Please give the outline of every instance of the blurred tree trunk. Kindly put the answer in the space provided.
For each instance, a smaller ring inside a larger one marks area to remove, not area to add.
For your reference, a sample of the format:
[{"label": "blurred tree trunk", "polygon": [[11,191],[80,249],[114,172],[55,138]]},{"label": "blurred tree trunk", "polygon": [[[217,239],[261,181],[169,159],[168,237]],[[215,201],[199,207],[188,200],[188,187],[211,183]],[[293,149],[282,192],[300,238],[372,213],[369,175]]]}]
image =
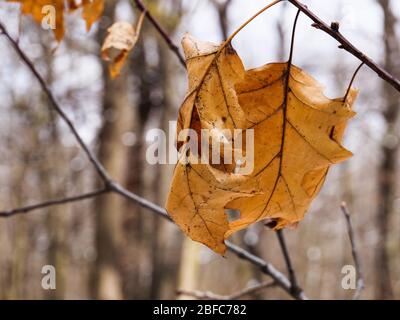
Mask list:
[{"label": "blurred tree trunk", "polygon": [[[137,101],[137,107],[135,111],[135,144],[129,155],[129,161],[135,169],[128,172],[128,189],[158,204],[160,186],[159,179],[159,167],[149,166],[146,161],[146,128],[150,121],[158,128],[165,104],[164,95],[162,88],[163,70],[162,66],[164,62],[160,54],[159,43],[155,42],[149,49],[142,40],[136,47],[137,56],[133,57],[131,72],[136,79]],[[160,219],[157,215],[148,214],[148,211],[135,204],[129,203],[126,208],[125,223],[126,245],[131,253],[126,261],[126,276],[127,284],[126,291],[127,297],[139,299],[157,298],[159,282],[158,272],[161,272],[160,265],[160,259],[162,254],[158,249],[158,243]],[[142,31],[142,38],[150,39],[154,37],[146,24]],[[147,62],[148,56],[156,57],[157,64]]]},{"label": "blurred tree trunk", "polygon": [[229,31],[228,11],[230,6],[232,2],[232,0],[212,0],[214,6],[217,11],[219,24],[222,37],[223,40],[227,39],[229,35],[228,33]]},{"label": "blurred tree trunk", "polygon": [[[57,285],[56,290],[47,290],[46,295],[46,299],[61,299],[65,298],[65,283],[66,273],[65,273],[68,257],[66,250],[67,226],[68,225],[65,214],[68,210],[68,206],[57,206],[46,210],[45,224],[47,229],[48,243],[46,265],[51,265],[55,267],[57,278]],[[68,192],[63,184],[59,187],[54,187],[52,181],[57,174],[63,175],[63,173],[67,159],[67,154],[65,154],[65,150],[62,146],[57,126],[57,115],[50,105],[47,109],[43,108],[41,112],[45,113],[48,123],[49,137],[45,147],[40,149],[45,149],[48,144],[52,146],[50,153],[49,160],[41,162],[39,172],[41,184],[41,193],[43,199],[50,198],[57,198],[61,197]],[[53,53],[51,48],[46,43],[44,39],[42,46],[45,53],[44,58],[48,66],[46,81],[51,88],[54,80],[53,73]],[[47,100],[43,103],[50,104]],[[61,159],[56,161],[53,159]]]},{"label": "blurred tree trunk", "polygon": [[[137,105],[134,111],[134,126],[135,142],[128,155],[130,164],[133,169],[126,172],[128,189],[135,193],[147,198],[147,190],[145,182],[150,178],[145,171],[146,166],[144,154],[146,145],[144,132],[151,112],[153,111],[154,105],[151,99],[151,92],[157,88],[158,82],[150,68],[146,62],[146,49],[143,41],[149,25],[145,24],[142,30],[141,40],[136,46],[135,51],[138,55],[133,57],[130,71],[136,79]],[[152,220],[156,218],[137,205],[132,203],[127,203],[125,208],[124,225],[125,244],[128,254],[124,260],[124,277],[126,282],[125,291],[127,299],[145,299],[149,297],[149,291],[151,283],[153,266],[150,257],[153,253],[149,249],[149,245],[152,239],[156,234],[151,231],[151,226]],[[152,53],[157,55],[157,51]]]},{"label": "blurred tree trunk", "polygon": [[[61,206],[48,209],[45,223],[49,245],[47,252],[47,258],[44,264],[54,266],[57,273],[57,290],[47,290],[47,299],[63,299],[65,296],[65,271],[67,255],[65,251],[66,226],[67,226],[65,214],[69,207]],[[40,166],[43,166],[39,172],[41,184],[40,186],[42,199],[51,198],[57,198],[63,196],[67,190],[62,186],[56,190],[53,189],[52,179],[54,171],[61,174],[61,168],[63,161],[55,162],[50,161],[46,161]],[[59,149],[60,143],[59,137],[57,132],[55,114],[50,111],[50,136],[48,144],[54,146],[51,152],[51,159],[64,159],[66,155]]]},{"label": "blurred tree trunk", "polygon": [[[393,293],[391,285],[390,268],[390,255],[388,251],[389,221],[392,210],[395,193],[396,181],[396,171],[398,148],[398,142],[395,138],[396,136],[395,127],[398,119],[400,107],[398,93],[388,85],[384,83],[382,96],[384,108],[383,115],[387,125],[385,137],[382,143],[381,152],[382,159],[379,168],[378,193],[378,203],[376,216],[379,235],[376,251],[376,298],[383,299],[388,299],[393,298]],[[391,9],[389,0],[379,0],[378,2],[382,9],[384,14],[384,47],[385,51],[384,68],[392,73],[396,77],[400,77],[400,50],[399,41],[396,35],[396,19]]]},{"label": "blurred tree trunk", "polygon": [[[157,296],[160,299],[171,299],[175,297],[175,293],[178,276],[177,268],[180,262],[182,239],[182,235],[178,228],[163,219],[159,219],[157,246],[159,251],[157,266],[154,270],[153,292],[153,296]],[[182,77],[177,71],[183,71],[177,60],[166,45],[160,45],[160,52],[163,63],[162,65],[164,101],[160,123],[165,133],[169,135],[169,121],[176,119],[177,110],[180,102],[180,95],[176,88],[176,82],[181,81]],[[159,184],[158,191],[157,203],[164,205],[172,176],[174,165],[161,165],[157,166],[157,175],[154,180],[154,184]],[[173,144],[173,141],[168,142]]]},{"label": "blurred tree trunk", "polygon": [[[15,230],[13,236],[13,243],[14,249],[11,268],[11,290],[8,294],[8,299],[23,299],[25,296],[24,283],[25,279],[27,255],[28,251],[28,241],[26,231],[28,230],[26,217],[21,217],[21,216],[15,219],[13,226]],[[24,180],[27,168],[20,166],[15,168],[12,175],[12,190],[16,191],[12,202],[17,207],[23,205],[25,199],[22,185]]]},{"label": "blurred tree trunk", "polygon": [[[22,142],[16,139],[12,145],[20,147],[14,159],[20,159],[20,163],[11,169],[11,183],[13,192],[11,202],[12,206],[17,207],[23,206],[31,197],[38,196],[34,191],[29,190],[29,177],[35,176],[40,179],[42,170],[45,170],[46,165],[42,161],[38,161],[39,155],[42,151],[40,140],[38,132],[43,125],[47,115],[47,110],[43,109],[37,110],[24,101],[20,101],[15,103],[14,107],[28,125],[27,126],[18,128],[19,136],[25,136],[30,138]],[[41,268],[40,264],[35,264],[31,266],[30,262],[33,261],[34,253],[30,250],[32,241],[32,235],[35,229],[35,218],[27,216],[18,216],[9,222],[13,227],[13,236],[12,243],[13,247],[12,262],[10,273],[11,281],[11,285],[7,294],[7,299],[26,299],[29,297],[42,297],[43,291],[40,286],[40,281],[37,281],[40,274]]]},{"label": "blurred tree trunk", "polygon": [[[116,195],[105,195],[96,199],[95,203],[96,225],[96,237],[97,259],[94,263],[92,286],[92,296],[99,299],[123,299],[123,280],[121,276],[120,259],[122,224],[122,214],[125,200]],[[103,63],[104,84],[103,95],[103,124],[98,137],[99,148],[98,157],[113,178],[123,184],[128,171],[128,148],[120,142],[124,133],[131,131],[132,123],[132,109],[129,104],[128,93],[128,78],[124,72],[117,78],[113,80],[109,78],[107,67]],[[114,12],[117,1],[106,1],[105,15],[113,20]],[[99,44],[104,40],[106,28],[102,28],[98,34]]]},{"label": "blurred tree trunk", "polygon": [[[168,73],[168,60],[171,56],[165,45],[149,24],[145,23],[142,30],[141,39],[137,45],[132,56],[131,71],[135,83],[137,106],[135,110],[135,144],[131,149],[129,162],[135,170],[128,171],[128,189],[144,197],[162,205],[162,183],[160,183],[163,165],[152,165],[148,164],[145,157],[146,153],[146,129],[163,127],[169,106],[168,92],[171,88],[165,85],[168,79],[172,78],[174,73]],[[127,252],[129,253],[124,260],[126,286],[125,295],[131,299],[156,299],[161,298],[162,284],[171,271],[167,270],[165,264],[165,244],[161,240],[164,229],[160,216],[150,214],[139,206],[128,202],[124,222]],[[152,8],[157,20],[167,29],[168,33],[173,33],[180,20],[180,14],[177,8],[179,1],[173,2],[168,2],[155,1]],[[169,55],[164,54],[164,50],[168,51]],[[164,9],[163,5],[172,10]]]},{"label": "blurred tree trunk", "polygon": [[[194,291],[199,290],[200,286],[200,281],[199,275],[201,270],[200,257],[200,252],[201,248],[199,244],[194,242],[187,238],[184,239],[184,240],[180,265],[178,285],[178,289],[183,289],[189,291]],[[177,298],[182,299],[192,299],[192,297],[182,295]]]},{"label": "blurred tree trunk", "polygon": [[[161,231],[162,218],[157,215],[153,215],[151,223],[151,230],[154,234],[150,239],[150,249],[152,270],[151,283],[149,293],[150,299],[160,299],[160,290],[163,277],[164,263],[164,257],[161,249],[164,245],[160,243]],[[163,121],[168,108],[168,103],[166,97],[167,93],[165,90],[165,84],[166,78],[171,76],[167,71],[166,65],[167,61],[165,60],[166,56],[162,54],[162,44],[158,44],[157,49],[159,58],[158,73],[160,78],[159,87],[161,95],[159,103],[162,105],[153,107],[154,110],[156,108],[158,114],[157,119],[158,128],[162,128]],[[154,173],[150,183],[150,189],[153,193],[151,197],[155,203],[162,204],[163,200],[161,194],[162,190],[160,182],[162,171],[162,165],[156,165],[156,167],[151,169]],[[146,141],[145,137],[141,137]],[[146,152],[144,149],[144,155]]]}]

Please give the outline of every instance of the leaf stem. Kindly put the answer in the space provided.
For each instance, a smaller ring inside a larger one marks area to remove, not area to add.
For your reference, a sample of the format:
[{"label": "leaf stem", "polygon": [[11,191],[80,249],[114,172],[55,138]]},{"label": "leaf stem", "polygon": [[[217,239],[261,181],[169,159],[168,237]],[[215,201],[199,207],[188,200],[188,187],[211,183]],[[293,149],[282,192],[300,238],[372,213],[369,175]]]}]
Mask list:
[{"label": "leaf stem", "polygon": [[350,82],[345,95],[343,99],[343,102],[347,102],[346,101],[351,90],[353,84],[358,73],[362,67],[365,63],[366,62],[362,62],[355,71]]},{"label": "leaf stem", "polygon": [[220,49],[221,52],[233,39],[238,33],[244,29],[247,25],[264,12],[275,5],[282,1],[283,0],[275,0],[260,10],[250,18],[246,21],[229,36],[222,45]]},{"label": "leaf stem", "polygon": [[[295,37],[296,33],[297,24],[299,16],[301,12],[302,11],[298,10],[294,21],[292,32],[291,42],[290,51],[288,62],[288,72],[290,72],[290,68],[292,64],[294,48]],[[288,76],[289,78],[289,73]]]},{"label": "leaf stem", "polygon": [[202,78],[197,87],[192,93],[196,91],[196,95],[203,84],[203,83],[207,75],[215,62],[216,62],[220,55],[227,45],[229,45],[233,38],[251,22],[257,17],[268,9],[282,1],[283,0],[275,0],[263,8],[246,21],[229,36],[223,43],[216,52],[214,57],[207,67],[204,73]]}]

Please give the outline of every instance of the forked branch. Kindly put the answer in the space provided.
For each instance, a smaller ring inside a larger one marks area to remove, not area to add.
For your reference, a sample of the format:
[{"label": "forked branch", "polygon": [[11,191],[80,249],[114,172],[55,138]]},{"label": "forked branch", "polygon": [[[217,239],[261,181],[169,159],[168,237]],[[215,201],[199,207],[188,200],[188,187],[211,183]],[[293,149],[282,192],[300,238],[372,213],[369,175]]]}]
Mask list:
[{"label": "forked branch", "polygon": [[339,48],[343,49],[353,55],[370,68],[375,71],[377,75],[388,83],[400,92],[400,80],[396,78],[392,75],[386,70],[381,67],[370,58],[364,53],[353,45],[344,35],[342,35],[338,29],[327,24],[314,13],[298,0],[286,0],[295,6],[300,10],[313,21],[312,26],[318,29],[323,31],[339,42],[340,44]]},{"label": "forked branch", "polygon": [[144,12],[149,21],[154,27],[164,40],[172,52],[174,52],[182,66],[186,68],[186,65],[185,60],[181,53],[180,54],[179,48],[172,40],[168,34],[168,33],[158,22],[155,18],[147,9],[141,0],[130,0],[132,4],[133,4],[142,12]]}]

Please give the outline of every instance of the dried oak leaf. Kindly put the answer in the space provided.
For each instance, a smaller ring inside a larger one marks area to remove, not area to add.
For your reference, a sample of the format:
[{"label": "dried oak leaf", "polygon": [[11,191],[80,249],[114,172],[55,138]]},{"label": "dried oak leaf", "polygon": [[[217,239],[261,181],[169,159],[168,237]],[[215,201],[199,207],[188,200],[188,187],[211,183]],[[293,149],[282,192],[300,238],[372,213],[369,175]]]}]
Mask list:
[{"label": "dried oak leaf", "polygon": [[[356,98],[357,91],[352,89],[346,98],[330,99],[324,95],[322,86],[314,79],[299,68],[287,63],[271,63],[256,69],[246,71],[239,57],[230,45],[223,47],[206,42],[200,42],[187,34],[182,40],[187,62],[189,82],[189,90],[180,110],[178,120],[178,133],[185,128],[194,128],[198,131],[203,128],[238,129],[254,129],[254,171],[249,175],[241,175],[240,170],[234,174],[234,165],[211,166],[204,164],[196,165],[199,173],[203,167],[212,168],[215,176],[223,177],[233,175],[242,182],[233,190],[230,185],[218,184],[225,192],[234,191],[252,192],[251,197],[236,197],[227,201],[219,196],[215,190],[214,181],[207,180],[209,193],[207,198],[203,198],[202,207],[207,206],[207,210],[199,211],[196,205],[189,206],[184,203],[195,203],[196,197],[202,197],[202,191],[206,186],[199,191],[191,187],[192,192],[187,193],[182,190],[196,183],[186,174],[180,173],[183,169],[180,163],[176,166],[171,189],[166,205],[166,209],[173,219],[190,238],[205,244],[218,253],[224,252],[225,246],[221,242],[233,233],[263,219],[273,219],[277,221],[275,228],[279,229],[296,223],[303,219],[305,213],[322,186],[330,166],[348,158],[353,154],[340,145],[348,119],[355,115],[351,108]],[[223,209],[234,209],[240,211],[240,218],[229,223]],[[196,230],[192,228],[193,217],[198,217]],[[208,227],[212,224],[219,226],[218,233]],[[217,246],[209,240],[217,235]],[[175,195],[181,194],[186,196],[185,202]],[[207,225],[199,216],[207,217]],[[192,167],[190,160],[185,169]]]},{"label": "dried oak leaf", "polygon": [[225,234],[229,227],[224,211],[224,207],[226,203],[237,198],[249,197],[253,195],[256,187],[250,184],[246,183],[246,187],[243,186],[247,177],[236,174],[227,174],[208,165],[198,164],[198,159],[194,160],[195,156],[190,155],[187,163],[184,161],[179,161],[174,170],[173,183],[170,190],[168,199],[167,210],[172,218],[191,239],[201,242],[211,248],[216,252],[222,254],[225,252]]},{"label": "dried oak leaf", "polygon": [[109,69],[111,77],[113,78],[117,77],[120,73],[130,52],[134,47],[137,43],[143,22],[145,14],[143,12],[139,19],[136,27],[132,26],[130,23],[121,21],[113,24],[108,30],[108,34],[101,49],[101,53],[103,60],[112,62],[109,65]]},{"label": "dried oak leaf", "polygon": [[87,29],[89,30],[93,23],[99,19],[103,13],[105,0],[81,0],[83,1],[70,0],[66,1],[62,0],[6,0],[9,2],[16,2],[21,3],[21,12],[26,15],[31,15],[36,22],[41,24],[47,13],[44,9],[47,6],[52,6],[55,10],[55,29],[53,30],[56,40],[60,41],[63,39],[65,31],[64,22],[64,16],[67,12],[82,8],[82,18],[86,21]]},{"label": "dried oak leaf", "polygon": [[352,153],[347,150],[340,144],[348,120],[355,115],[351,108],[355,100],[357,92],[352,89],[345,102],[343,98],[329,99],[323,93],[323,88],[312,77],[293,65],[289,67],[287,63],[267,64],[258,69],[248,71],[244,79],[236,84],[237,94],[240,104],[245,111],[247,118],[254,122],[253,126],[255,139],[254,148],[254,170],[250,177],[259,181],[262,194],[247,200],[241,199],[228,203],[225,207],[240,210],[240,219],[230,223],[226,237],[252,223],[268,218],[278,221],[274,229],[279,229],[302,220],[312,201],[321,189],[330,166],[351,157]]}]

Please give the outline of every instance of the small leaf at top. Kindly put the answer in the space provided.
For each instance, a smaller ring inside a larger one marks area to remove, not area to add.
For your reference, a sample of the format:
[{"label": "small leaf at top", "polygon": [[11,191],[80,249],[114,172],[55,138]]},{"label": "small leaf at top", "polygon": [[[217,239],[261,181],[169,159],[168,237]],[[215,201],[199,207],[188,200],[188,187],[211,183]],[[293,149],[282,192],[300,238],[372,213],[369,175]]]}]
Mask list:
[{"label": "small leaf at top", "polygon": [[113,78],[117,77],[120,73],[123,66],[130,52],[134,47],[137,42],[140,33],[144,18],[145,13],[142,13],[137,24],[136,28],[127,22],[117,22],[112,25],[108,30],[108,34],[106,38],[102,47],[101,52],[103,60],[110,61],[109,69],[111,77]]}]

